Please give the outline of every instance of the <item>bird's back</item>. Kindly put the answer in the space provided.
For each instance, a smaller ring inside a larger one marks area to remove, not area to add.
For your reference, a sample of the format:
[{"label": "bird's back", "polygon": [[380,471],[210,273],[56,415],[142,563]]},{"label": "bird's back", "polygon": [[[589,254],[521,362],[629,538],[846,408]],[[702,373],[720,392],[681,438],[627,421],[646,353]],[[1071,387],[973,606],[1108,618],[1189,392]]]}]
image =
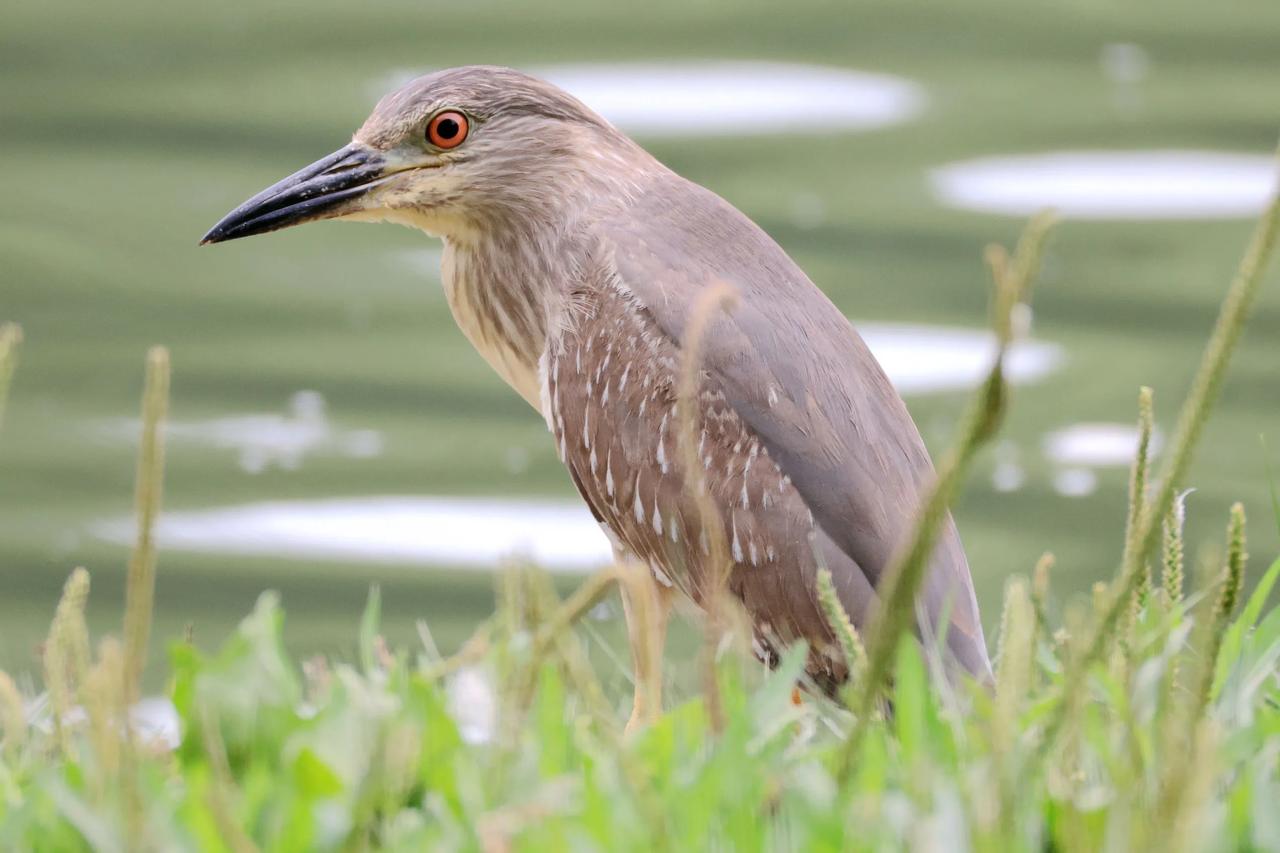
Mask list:
[{"label": "bird's back", "polygon": [[[874,586],[910,530],[933,469],[922,440],[904,404],[868,348],[844,316],[768,235],[718,195],[665,171],[629,205],[600,226],[616,276],[651,315],[657,328],[679,345],[692,308],[702,290],[715,281],[729,282],[738,295],[736,307],[713,320],[704,337],[703,362],[730,406],[759,440],[801,495],[821,531]],[[989,666],[967,561],[953,522],[948,517],[931,564],[923,599],[926,618],[936,620],[950,613],[949,645],[964,668],[984,676]],[[850,610],[861,610],[857,602],[845,601]]]}]

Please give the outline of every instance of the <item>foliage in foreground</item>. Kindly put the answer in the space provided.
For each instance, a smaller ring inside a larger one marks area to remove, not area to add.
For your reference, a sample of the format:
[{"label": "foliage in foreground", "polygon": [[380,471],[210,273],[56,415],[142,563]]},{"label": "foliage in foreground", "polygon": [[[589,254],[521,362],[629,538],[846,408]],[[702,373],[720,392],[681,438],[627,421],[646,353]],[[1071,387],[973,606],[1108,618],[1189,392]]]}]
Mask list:
[{"label": "foliage in foreground", "polygon": [[[505,576],[498,612],[455,657],[389,651],[379,639],[376,594],[360,624],[358,664],[291,661],[282,643],[283,611],[269,593],[215,656],[181,643],[171,648],[171,697],[178,716],[178,743],[169,746],[139,719],[139,682],[150,630],[155,561],[152,527],[159,505],[169,362],[161,349],[149,357],[137,494],[138,539],[129,568],[123,642],[107,637],[93,654],[83,615],[90,578],[80,569],[68,581],[43,653],[45,689],[33,698],[0,672],[0,848],[17,850],[708,849],[1280,849],[1280,608],[1266,605],[1280,572],[1278,559],[1242,605],[1246,553],[1244,509],[1233,507],[1222,552],[1188,572],[1184,556],[1181,482],[1280,227],[1280,200],[1262,221],[1220,314],[1158,478],[1147,470],[1152,395],[1143,389],[1126,537],[1115,580],[1097,586],[1091,607],[1067,603],[1060,628],[1050,623],[1049,559],[1006,587],[994,685],[956,684],[941,674],[939,645],[916,643],[908,628],[935,532],[975,450],[996,431],[1006,400],[1001,361],[1013,334],[1011,317],[1032,275],[1045,223],[1034,225],[1013,257],[991,252],[998,358],[954,449],[944,457],[911,539],[881,582],[882,608],[864,646],[822,578],[823,601],[855,675],[842,704],[792,697],[803,676],[804,649],[793,649],[771,674],[749,663],[731,613],[709,608],[703,690],[630,737],[589,663],[575,622],[614,585],[634,582],[622,567],[595,576],[563,603],[539,573],[518,570]],[[18,334],[0,328],[0,403]]]},{"label": "foliage in foreground", "polygon": [[[726,726],[714,734],[701,696],[688,699],[631,739],[620,735],[621,711],[604,699],[573,632],[545,630],[556,620],[548,586],[532,572],[511,577],[500,616],[459,660],[389,652],[378,641],[376,597],[361,624],[359,664],[297,663],[284,651],[279,603],[268,593],[219,653],[207,657],[184,643],[172,647],[173,695],[182,741],[173,751],[138,727],[127,727],[121,645],[105,639],[90,663],[81,614],[88,577],[73,575],[51,636],[64,663],[43,705],[24,704],[8,681],[0,681],[6,735],[0,783],[0,846],[5,849],[100,850],[581,849],[889,849],[901,847],[1040,849],[1280,849],[1280,679],[1280,610],[1263,604],[1280,571],[1277,560],[1235,618],[1225,618],[1232,588],[1229,572],[1188,601],[1163,588],[1150,591],[1108,660],[1091,667],[1080,695],[1059,693],[1072,637],[1043,624],[1043,577],[1009,584],[996,692],[932,690],[918,644],[902,643],[893,666],[892,717],[879,715],[867,726],[849,776],[838,775],[850,716],[826,701],[791,701],[804,658],[797,649],[769,675],[726,653],[718,666]],[[1060,738],[1044,741],[1045,720],[1064,712]]]}]

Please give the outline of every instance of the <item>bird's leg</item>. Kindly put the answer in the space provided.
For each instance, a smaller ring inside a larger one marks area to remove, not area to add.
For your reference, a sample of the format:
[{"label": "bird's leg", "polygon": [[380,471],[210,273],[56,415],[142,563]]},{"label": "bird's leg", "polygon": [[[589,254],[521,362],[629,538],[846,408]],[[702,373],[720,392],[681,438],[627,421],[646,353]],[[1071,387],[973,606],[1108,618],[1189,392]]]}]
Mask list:
[{"label": "bird's leg", "polygon": [[672,604],[672,591],[658,583],[647,567],[634,563],[623,571],[623,581],[620,587],[633,664],[634,678],[633,710],[624,731],[629,735],[658,718],[662,710],[662,660],[668,620]]}]

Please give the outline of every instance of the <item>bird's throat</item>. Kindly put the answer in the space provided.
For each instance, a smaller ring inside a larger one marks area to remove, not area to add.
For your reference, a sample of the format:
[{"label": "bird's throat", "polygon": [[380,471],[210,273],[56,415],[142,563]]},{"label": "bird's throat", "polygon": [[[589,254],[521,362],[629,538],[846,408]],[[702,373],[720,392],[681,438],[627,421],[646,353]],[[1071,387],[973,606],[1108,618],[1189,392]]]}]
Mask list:
[{"label": "bird's throat", "polygon": [[531,278],[540,272],[535,265],[522,264],[521,259],[491,247],[464,244],[446,237],[441,268],[445,296],[457,325],[479,353],[501,378],[537,410],[541,410],[537,362],[545,348],[548,323],[548,294],[551,290],[544,282]]}]

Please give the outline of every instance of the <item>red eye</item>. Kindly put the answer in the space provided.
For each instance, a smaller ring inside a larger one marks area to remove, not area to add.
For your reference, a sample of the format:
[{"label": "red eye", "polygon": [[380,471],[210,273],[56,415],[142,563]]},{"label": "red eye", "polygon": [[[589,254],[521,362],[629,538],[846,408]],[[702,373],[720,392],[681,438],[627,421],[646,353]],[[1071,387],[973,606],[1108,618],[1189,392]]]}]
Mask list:
[{"label": "red eye", "polygon": [[438,148],[451,149],[462,143],[468,135],[469,125],[467,118],[461,113],[456,111],[444,111],[431,118],[427,128],[427,138],[430,143]]}]

